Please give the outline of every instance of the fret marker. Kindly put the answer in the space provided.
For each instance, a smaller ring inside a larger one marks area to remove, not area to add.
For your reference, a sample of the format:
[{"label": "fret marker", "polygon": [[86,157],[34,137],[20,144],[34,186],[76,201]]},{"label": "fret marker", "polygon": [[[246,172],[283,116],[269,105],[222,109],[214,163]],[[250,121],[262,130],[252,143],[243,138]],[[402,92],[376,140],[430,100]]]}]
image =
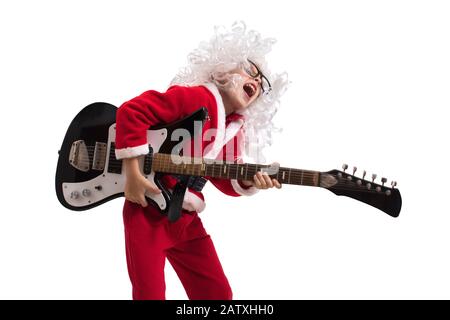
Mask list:
[{"label": "fret marker", "polygon": [[287,172],[283,171],[282,178],[283,181],[285,178],[285,173]]},{"label": "fret marker", "polygon": [[241,177],[243,174],[244,168],[242,166],[241,169]]},{"label": "fret marker", "polygon": [[224,174],[226,173],[226,169],[227,169],[226,165],[224,165],[224,172],[223,170]]}]

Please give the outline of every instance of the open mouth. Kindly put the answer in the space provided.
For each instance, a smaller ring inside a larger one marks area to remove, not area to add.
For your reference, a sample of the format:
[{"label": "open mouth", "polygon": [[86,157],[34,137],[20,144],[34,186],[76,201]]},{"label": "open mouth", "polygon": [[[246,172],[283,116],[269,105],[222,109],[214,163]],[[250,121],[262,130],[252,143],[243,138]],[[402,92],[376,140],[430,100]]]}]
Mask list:
[{"label": "open mouth", "polygon": [[254,84],[248,83],[246,83],[243,88],[248,97],[251,98],[256,94],[257,90]]}]

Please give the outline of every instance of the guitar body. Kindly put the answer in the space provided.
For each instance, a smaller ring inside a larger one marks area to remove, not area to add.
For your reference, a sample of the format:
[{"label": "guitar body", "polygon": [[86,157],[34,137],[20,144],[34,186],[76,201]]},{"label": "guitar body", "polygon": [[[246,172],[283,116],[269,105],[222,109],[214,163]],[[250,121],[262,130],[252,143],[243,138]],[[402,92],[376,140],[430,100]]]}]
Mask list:
[{"label": "guitar body", "polygon": [[[124,195],[125,175],[122,165],[122,161],[115,158],[115,127],[117,107],[107,103],[94,103],[81,110],[71,123],[64,138],[59,154],[55,182],[56,193],[59,201],[63,206],[71,210],[80,211],[87,210]],[[188,130],[192,137],[194,133],[194,121],[203,121],[207,115],[206,109],[202,108],[191,115],[172,124],[165,126],[156,126],[147,131],[147,139],[151,151],[149,155],[140,159],[141,167],[145,168],[144,162],[148,162],[146,167],[151,168],[151,155],[157,152],[170,154],[180,142],[170,139],[174,131],[178,129]],[[157,195],[147,194],[147,198],[163,213],[167,212],[171,198],[171,194],[160,181],[162,174],[149,171],[144,173],[147,179],[154,182],[163,192]]]}]

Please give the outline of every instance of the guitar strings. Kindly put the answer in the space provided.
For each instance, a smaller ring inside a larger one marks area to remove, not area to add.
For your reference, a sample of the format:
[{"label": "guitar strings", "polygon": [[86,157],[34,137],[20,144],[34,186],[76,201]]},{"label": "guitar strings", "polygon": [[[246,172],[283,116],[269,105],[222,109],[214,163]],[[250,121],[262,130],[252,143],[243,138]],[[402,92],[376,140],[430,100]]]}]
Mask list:
[{"label": "guitar strings", "polygon": [[[82,155],[79,159],[83,161],[87,161],[93,159],[93,155],[95,147],[96,146],[85,146],[93,152],[88,152],[88,157]],[[269,165],[249,164],[229,163],[226,165],[231,165],[244,166],[249,165],[256,169],[263,168],[267,168],[271,166]],[[160,156],[155,156],[153,158],[153,162],[163,161],[167,161],[168,156],[165,156],[168,154],[161,154],[159,153]],[[286,172],[292,176],[294,176],[295,172],[295,170],[301,170],[301,169],[279,168]],[[203,162],[203,163],[207,165],[212,165],[213,163],[219,165],[223,165],[223,163],[214,163],[214,161],[209,162],[211,163]],[[107,154],[107,150],[102,150],[100,154],[103,156]],[[306,169],[303,173],[304,177],[307,178],[307,171]],[[188,165],[198,164],[196,163],[188,163]],[[236,168],[236,170],[240,170],[240,168]],[[167,164],[172,165],[172,163]],[[116,160],[114,161],[118,161],[120,160]],[[256,168],[253,166],[257,166]],[[312,173],[310,174],[314,174],[316,173]],[[234,167],[233,169],[230,170],[234,170]],[[111,161],[110,164],[112,163]],[[290,173],[288,172],[291,171]]]},{"label": "guitar strings", "polygon": [[[365,183],[357,186],[348,185],[350,184],[346,181],[339,180],[333,187],[341,190],[362,192],[369,193],[384,193],[388,190],[394,189],[377,184],[377,183],[359,179]],[[195,165],[198,167],[183,168],[182,165],[178,165],[167,161],[168,156],[165,154],[158,154],[161,156],[154,156],[152,162],[164,170],[182,172],[187,171],[188,173],[201,176],[202,170],[200,170],[202,164],[191,163],[185,164],[190,166]],[[301,184],[298,180],[303,180],[302,182],[308,183],[307,185],[315,186],[314,179],[317,173],[313,172],[301,171],[301,169],[280,168],[282,171],[287,172],[291,180],[297,180],[293,183],[290,181],[283,181],[280,183],[292,184]],[[247,164],[231,163],[226,164],[230,167],[227,171],[227,177],[234,176],[239,179],[239,171],[241,168],[246,166],[246,177],[248,174],[248,166],[251,166],[251,171],[270,167],[270,165]],[[211,174],[215,176],[224,177],[221,173],[222,168],[214,168],[215,165],[222,167],[225,163],[215,163],[212,160],[209,164],[204,162],[204,164],[214,167],[210,167]],[[88,156],[83,156],[79,157],[79,161],[91,161],[94,157],[96,148],[93,146],[86,146],[88,152]],[[122,163],[116,163],[121,160],[113,160],[108,163],[108,167],[114,169],[119,169],[122,167]],[[384,191],[378,191],[374,188],[368,189],[366,187],[367,182],[376,187],[387,189]],[[108,153],[106,148],[105,149],[97,150],[97,154],[103,157]],[[277,180],[285,180],[287,179],[280,179],[278,172]],[[205,176],[209,176],[206,172]],[[273,174],[271,178],[275,178]],[[356,179],[356,176],[351,176]]]},{"label": "guitar strings", "polygon": [[[286,172],[288,176],[298,178],[302,176],[302,174],[304,178],[310,178],[315,176],[318,173],[307,170],[286,168],[282,167],[278,169],[280,173],[280,171]],[[252,171],[270,167],[269,165],[247,164],[231,163],[226,164],[229,168],[228,172],[233,171],[240,171],[244,166],[246,170],[251,169]],[[167,169],[172,168],[176,170],[180,168],[185,164],[177,164],[170,162],[163,158],[159,157],[154,157],[151,162],[160,166]],[[187,168],[188,171],[197,171],[204,164],[208,166],[212,166],[216,165],[222,167],[224,163],[217,162],[219,163],[205,163],[200,164],[196,163],[187,163],[186,165],[190,166],[194,165],[198,167]],[[121,160],[114,160],[109,162],[109,166],[113,166],[116,168],[122,166]],[[211,168],[211,170],[216,170],[220,171],[224,169],[222,168]],[[88,160],[88,158],[80,158],[84,160]],[[278,179],[280,174],[278,173]]]},{"label": "guitar strings", "polygon": [[[391,189],[373,182],[369,182],[365,180],[360,180],[365,182],[360,186],[354,186],[350,185],[346,180],[341,180],[339,179],[337,183],[332,186],[341,190],[355,191],[367,193],[373,193],[380,194]],[[305,172],[297,171],[300,169],[292,169],[295,171],[291,171],[291,180],[298,180],[297,181],[303,179],[306,183],[309,178],[310,185],[315,187],[314,179],[318,173],[310,172]],[[176,170],[174,164],[170,163],[163,163],[159,163],[162,167],[167,166],[166,170]],[[368,189],[366,187],[366,183],[370,183],[375,187],[379,187],[385,189],[378,191],[374,188]],[[237,171],[236,174],[232,173],[227,177],[236,175],[236,178],[240,177]],[[192,169],[192,174],[195,174],[195,168]],[[159,159],[155,159],[155,162],[162,161]],[[211,169],[212,173],[214,174],[215,169]],[[208,173],[204,175],[208,177]],[[290,184],[285,181],[284,183]],[[278,178],[279,180],[279,173]]]},{"label": "guitar strings", "polygon": [[[179,171],[180,170],[184,170],[192,172],[203,172],[200,169],[203,164],[185,164],[191,166],[197,166],[195,167],[183,168],[183,164],[175,164],[171,162],[167,162],[165,159],[161,159],[158,157],[154,157],[152,163],[157,165],[163,169],[169,170],[171,169]],[[314,178],[317,174],[317,172],[303,171],[302,173],[301,169],[296,169],[280,168],[279,172],[282,171],[287,172],[288,177],[292,179],[303,179],[310,179]],[[230,168],[226,171],[229,173],[234,172],[230,174],[233,175],[239,176],[239,172],[243,167],[248,173],[248,169],[260,171],[258,170],[262,168],[267,168],[267,165],[243,164],[230,163],[226,165]],[[213,167],[210,167],[210,171],[216,171],[220,172],[223,170],[222,163],[206,164]],[[119,168],[123,166],[120,160],[116,160],[109,163],[109,167]],[[214,169],[214,165],[218,165],[219,167]],[[278,179],[281,180],[279,176],[281,173],[278,173]],[[274,175],[271,177],[274,178]]]}]

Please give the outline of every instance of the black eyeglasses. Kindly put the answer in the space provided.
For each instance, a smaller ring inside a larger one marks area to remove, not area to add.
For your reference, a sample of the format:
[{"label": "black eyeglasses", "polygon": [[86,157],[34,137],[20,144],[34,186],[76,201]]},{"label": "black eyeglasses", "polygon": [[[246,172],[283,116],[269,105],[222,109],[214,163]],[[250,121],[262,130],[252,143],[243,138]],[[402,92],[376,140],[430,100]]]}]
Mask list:
[{"label": "black eyeglasses", "polygon": [[255,78],[260,77],[261,82],[260,83],[262,91],[264,94],[268,94],[272,89],[271,85],[269,81],[265,75],[263,74],[255,63],[248,59],[247,58],[248,64],[243,62],[243,68],[244,70],[250,77]]}]

